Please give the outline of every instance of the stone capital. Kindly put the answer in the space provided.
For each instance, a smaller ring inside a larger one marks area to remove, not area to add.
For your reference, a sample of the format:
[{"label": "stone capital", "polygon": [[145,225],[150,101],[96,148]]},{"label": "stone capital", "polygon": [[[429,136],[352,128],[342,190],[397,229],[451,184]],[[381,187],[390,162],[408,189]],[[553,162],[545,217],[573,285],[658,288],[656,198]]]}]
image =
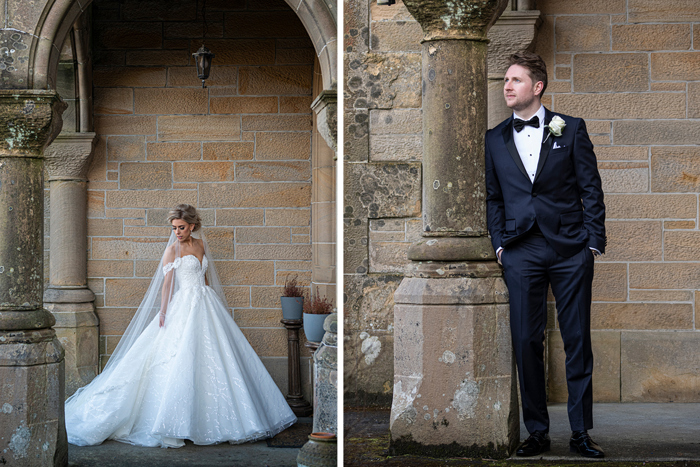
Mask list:
[{"label": "stone capital", "polygon": [[41,158],[45,148],[60,132],[62,125],[62,114],[65,109],[66,105],[55,91],[41,90],[22,90],[0,89],[0,118],[4,123],[0,128],[0,157],[28,157]]},{"label": "stone capital", "polygon": [[323,90],[312,103],[311,107],[317,115],[317,123],[318,131],[329,146],[337,154],[337,90]]},{"label": "stone capital", "polygon": [[94,150],[96,138],[96,134],[91,132],[79,133],[68,132],[64,133],[60,133],[56,138],[46,149],[44,154],[46,167],[50,181],[63,180],[72,180],[87,181],[87,172]]},{"label": "stone capital", "polygon": [[420,24],[424,33],[424,41],[457,39],[468,40],[486,40],[487,32],[508,5],[510,0],[404,0],[405,5],[410,13]]}]

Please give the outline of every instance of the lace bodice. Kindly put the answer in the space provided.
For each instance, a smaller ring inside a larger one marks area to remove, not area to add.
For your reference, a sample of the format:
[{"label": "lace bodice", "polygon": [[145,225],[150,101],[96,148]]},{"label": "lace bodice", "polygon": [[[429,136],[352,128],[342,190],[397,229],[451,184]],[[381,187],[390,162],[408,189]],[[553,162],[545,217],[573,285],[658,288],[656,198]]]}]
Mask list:
[{"label": "lace bodice", "polygon": [[205,255],[201,264],[196,256],[192,255],[186,255],[176,259],[162,268],[165,275],[173,269],[176,269],[176,278],[180,288],[187,288],[206,285],[204,277],[208,266],[208,261]]}]

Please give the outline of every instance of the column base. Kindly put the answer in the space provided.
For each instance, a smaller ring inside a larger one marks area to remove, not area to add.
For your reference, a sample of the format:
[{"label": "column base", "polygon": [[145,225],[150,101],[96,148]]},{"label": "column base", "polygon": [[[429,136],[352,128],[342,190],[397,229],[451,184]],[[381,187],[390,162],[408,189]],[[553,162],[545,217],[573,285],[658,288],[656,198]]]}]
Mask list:
[{"label": "column base", "polygon": [[[86,288],[72,289],[48,288],[45,293],[45,308],[52,313],[56,321],[54,327],[58,339],[65,350],[65,398],[69,397],[96,377],[99,371],[99,321],[94,311],[94,293]],[[71,302],[71,300],[81,300],[82,302]]]},{"label": "column base", "polygon": [[519,419],[515,372],[510,335],[509,310],[505,285],[501,277],[468,277],[434,278],[406,277],[395,293],[394,391],[390,422],[390,455],[417,454],[438,457],[477,457],[506,458],[515,448],[519,440]]},{"label": "column base", "polygon": [[68,465],[68,446],[65,428],[64,405],[64,352],[52,329],[0,332],[0,463],[18,467],[48,466],[63,467]]}]

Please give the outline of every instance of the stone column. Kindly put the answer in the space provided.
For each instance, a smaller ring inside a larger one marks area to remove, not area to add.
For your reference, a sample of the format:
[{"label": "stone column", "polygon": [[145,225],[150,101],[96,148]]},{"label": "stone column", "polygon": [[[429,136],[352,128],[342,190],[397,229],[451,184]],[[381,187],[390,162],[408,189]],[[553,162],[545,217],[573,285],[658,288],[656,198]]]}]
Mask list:
[{"label": "stone column", "polygon": [[0,217],[0,328],[0,464],[12,466],[67,466],[67,445],[64,416],[64,352],[51,326],[55,323],[53,316],[43,308],[43,187],[43,153],[45,148],[59,132],[62,124],[61,117],[65,105],[54,91],[1,89],[0,94]]},{"label": "stone column", "polygon": [[537,30],[541,22],[539,11],[533,9],[532,1],[520,0],[517,5],[517,10],[506,10],[489,31],[488,36],[489,41],[488,50],[488,128],[493,128],[512,114],[512,110],[506,106],[503,96],[503,79],[508,67],[507,60],[510,55],[516,52],[533,48]]},{"label": "stone column", "polygon": [[66,376],[66,397],[70,396],[79,388],[86,385],[98,374],[99,356],[99,335],[98,320],[94,308],[94,293],[87,288],[87,221],[86,217],[87,197],[86,188],[88,166],[94,150],[95,133],[61,133],[45,151],[45,156],[50,192],[50,284],[44,294],[44,305],[53,315],[56,320],[54,328],[59,339],[66,352],[65,364]]},{"label": "stone column", "polygon": [[425,34],[422,44],[423,138],[423,239],[410,248],[408,256],[414,264],[395,293],[394,393],[390,423],[392,454],[417,454],[435,456],[504,457],[509,455],[519,439],[518,410],[510,336],[506,288],[487,233],[484,172],[484,136],[487,125],[487,31],[506,7],[508,0],[472,0],[455,3],[447,0],[404,0],[406,7],[421,25]]}]

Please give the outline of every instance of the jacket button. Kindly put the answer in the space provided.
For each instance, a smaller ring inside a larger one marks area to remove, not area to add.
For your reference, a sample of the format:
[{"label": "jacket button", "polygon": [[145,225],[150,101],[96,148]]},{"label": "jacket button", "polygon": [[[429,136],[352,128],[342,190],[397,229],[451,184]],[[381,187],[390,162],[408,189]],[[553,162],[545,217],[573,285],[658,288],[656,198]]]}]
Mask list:
[{"label": "jacket button", "polygon": [[532,193],[532,197],[537,197],[537,193]]}]

